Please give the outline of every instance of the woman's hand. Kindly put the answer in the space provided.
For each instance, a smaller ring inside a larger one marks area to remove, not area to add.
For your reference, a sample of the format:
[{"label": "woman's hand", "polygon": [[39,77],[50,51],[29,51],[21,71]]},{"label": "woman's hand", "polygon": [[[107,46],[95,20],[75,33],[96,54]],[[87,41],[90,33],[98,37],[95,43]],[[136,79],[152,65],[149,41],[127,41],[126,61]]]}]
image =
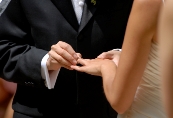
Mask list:
[{"label": "woman's hand", "polygon": [[78,64],[80,64],[83,66],[76,66],[72,65],[71,68],[76,70],[80,72],[84,72],[92,75],[98,76],[102,76],[102,69],[110,69],[110,66],[115,66],[114,62],[112,60],[104,59],[97,59],[99,58],[93,59],[81,59],[83,58],[77,60]]},{"label": "woman's hand", "polygon": [[111,60],[118,66],[119,59],[120,57],[121,51],[111,50],[110,51],[104,52],[100,54],[97,58],[102,59],[107,59]]}]

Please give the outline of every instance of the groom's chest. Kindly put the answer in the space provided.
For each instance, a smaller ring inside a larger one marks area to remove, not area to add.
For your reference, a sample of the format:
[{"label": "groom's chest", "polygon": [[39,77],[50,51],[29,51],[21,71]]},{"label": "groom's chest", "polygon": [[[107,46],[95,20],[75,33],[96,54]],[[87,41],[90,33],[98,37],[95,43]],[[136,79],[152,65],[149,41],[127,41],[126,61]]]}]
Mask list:
[{"label": "groom's chest", "polygon": [[[132,2],[132,0],[84,0],[40,0],[42,1],[36,0],[27,0],[29,1],[24,0],[20,0],[21,2],[22,8],[27,18],[31,25],[34,25],[34,22],[38,22],[37,21],[45,23],[51,22],[61,22],[63,23],[65,21],[71,25],[74,29],[78,29],[79,25],[78,20],[76,15],[77,13],[77,6],[80,6],[81,2],[82,1],[84,1],[84,5],[82,7],[81,24],[85,26],[88,24],[91,19],[106,23],[111,21],[111,18],[115,22],[116,22],[118,18],[120,23],[121,19],[121,16],[125,14],[126,10],[130,8],[129,7]],[[50,24],[47,25],[51,25],[51,23]]]}]

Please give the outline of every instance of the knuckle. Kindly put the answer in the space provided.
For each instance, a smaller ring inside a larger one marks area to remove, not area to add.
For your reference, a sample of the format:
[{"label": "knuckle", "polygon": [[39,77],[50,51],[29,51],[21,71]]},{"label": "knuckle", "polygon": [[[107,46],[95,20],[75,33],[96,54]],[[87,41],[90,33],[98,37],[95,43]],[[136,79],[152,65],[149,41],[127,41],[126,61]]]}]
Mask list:
[{"label": "knuckle", "polygon": [[62,44],[63,42],[64,41],[60,41],[56,44]]},{"label": "knuckle", "polygon": [[57,58],[58,63],[59,62],[62,62],[63,60],[63,59],[59,57],[60,58]]},{"label": "knuckle", "polygon": [[63,48],[65,49],[65,50],[69,48],[71,46],[69,44],[65,44]]},{"label": "knuckle", "polygon": [[65,52],[65,50],[61,49],[63,50],[59,50],[59,55],[63,55]]},{"label": "knuckle", "polygon": [[52,52],[50,51],[49,50],[48,55],[51,55]]},{"label": "knuckle", "polygon": [[48,55],[51,56],[53,55],[51,50],[50,52],[49,50]]},{"label": "knuckle", "polygon": [[55,47],[57,46],[53,45],[52,44],[51,49],[55,49]]},{"label": "knuckle", "polygon": [[100,55],[106,55],[106,52],[104,52]]}]

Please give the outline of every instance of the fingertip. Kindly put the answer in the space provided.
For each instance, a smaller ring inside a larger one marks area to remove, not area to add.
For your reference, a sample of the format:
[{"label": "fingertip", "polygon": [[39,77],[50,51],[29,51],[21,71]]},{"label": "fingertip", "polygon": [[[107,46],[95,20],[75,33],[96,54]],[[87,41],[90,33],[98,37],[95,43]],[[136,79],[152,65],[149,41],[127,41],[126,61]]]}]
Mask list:
[{"label": "fingertip", "polygon": [[71,65],[70,68],[73,68],[74,66],[75,65]]},{"label": "fingertip", "polygon": [[73,57],[76,61],[78,59],[78,55],[75,53],[73,56]]},{"label": "fingertip", "polygon": [[75,65],[71,65],[70,68],[74,70],[75,69],[78,67]]},{"label": "fingertip", "polygon": [[78,59],[82,58],[82,55],[80,53],[76,53],[76,54],[78,58]]},{"label": "fingertip", "polygon": [[73,65],[76,65],[77,63],[77,61],[75,60],[73,60]]}]

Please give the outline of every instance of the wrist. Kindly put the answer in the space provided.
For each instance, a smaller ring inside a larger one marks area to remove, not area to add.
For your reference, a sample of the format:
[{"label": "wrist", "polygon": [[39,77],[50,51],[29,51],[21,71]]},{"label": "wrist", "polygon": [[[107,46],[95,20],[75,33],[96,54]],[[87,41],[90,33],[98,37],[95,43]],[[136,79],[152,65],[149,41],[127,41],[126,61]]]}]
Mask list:
[{"label": "wrist", "polygon": [[104,60],[104,62],[101,66],[101,72],[102,76],[106,75],[111,72],[115,72],[116,70],[116,66],[117,68],[116,64],[111,60],[108,59]]}]

